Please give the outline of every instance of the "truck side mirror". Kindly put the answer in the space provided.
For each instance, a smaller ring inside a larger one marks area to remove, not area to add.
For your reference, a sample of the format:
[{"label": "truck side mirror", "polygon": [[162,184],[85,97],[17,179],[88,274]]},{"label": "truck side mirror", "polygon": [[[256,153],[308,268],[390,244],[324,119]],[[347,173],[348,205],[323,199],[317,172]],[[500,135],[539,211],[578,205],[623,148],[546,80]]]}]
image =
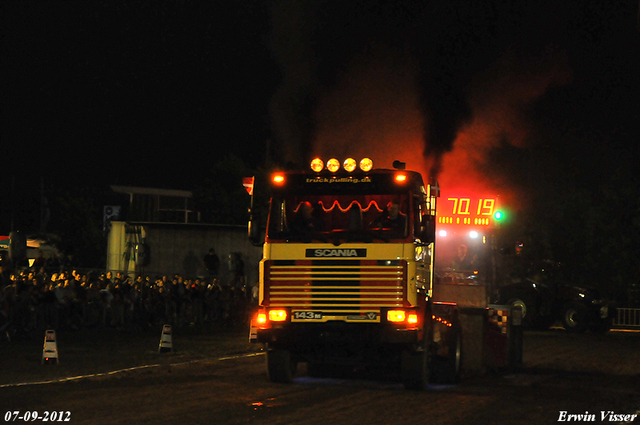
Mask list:
[{"label": "truck side mirror", "polygon": [[419,237],[422,243],[428,244],[435,241],[435,219],[427,219],[421,223],[420,231],[419,233]]},{"label": "truck side mirror", "polygon": [[264,243],[261,239],[261,231],[259,221],[258,219],[254,219],[253,215],[251,215],[248,224],[248,237],[253,246],[260,246]]}]

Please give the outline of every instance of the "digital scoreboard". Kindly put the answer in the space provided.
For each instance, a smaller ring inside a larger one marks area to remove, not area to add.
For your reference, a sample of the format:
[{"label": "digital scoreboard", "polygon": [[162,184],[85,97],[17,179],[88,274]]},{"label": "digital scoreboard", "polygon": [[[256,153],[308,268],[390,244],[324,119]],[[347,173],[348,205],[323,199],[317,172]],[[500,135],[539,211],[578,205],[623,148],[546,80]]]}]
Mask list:
[{"label": "digital scoreboard", "polygon": [[497,198],[493,197],[480,198],[460,196],[461,197],[442,197],[438,200],[437,209],[438,224],[447,225],[477,227],[490,227],[495,225],[495,221],[501,219],[501,214],[498,210]]}]

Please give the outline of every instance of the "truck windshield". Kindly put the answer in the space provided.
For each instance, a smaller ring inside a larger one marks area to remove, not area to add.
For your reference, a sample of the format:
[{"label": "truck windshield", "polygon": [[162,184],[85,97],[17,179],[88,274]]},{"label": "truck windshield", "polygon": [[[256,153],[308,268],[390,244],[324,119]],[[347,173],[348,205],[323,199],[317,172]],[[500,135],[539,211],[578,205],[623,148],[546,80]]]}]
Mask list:
[{"label": "truck windshield", "polygon": [[458,232],[451,230],[444,236],[439,236],[437,241],[438,253],[435,259],[435,274],[444,283],[472,284],[485,282],[491,269],[492,249],[491,245],[484,237],[470,238],[467,231]]},{"label": "truck windshield", "polygon": [[268,238],[294,242],[330,242],[335,244],[352,241],[369,242],[376,240],[387,241],[406,238],[409,233],[409,198],[407,194],[370,194],[364,195],[344,194],[334,195],[294,195],[272,198],[268,229]]}]

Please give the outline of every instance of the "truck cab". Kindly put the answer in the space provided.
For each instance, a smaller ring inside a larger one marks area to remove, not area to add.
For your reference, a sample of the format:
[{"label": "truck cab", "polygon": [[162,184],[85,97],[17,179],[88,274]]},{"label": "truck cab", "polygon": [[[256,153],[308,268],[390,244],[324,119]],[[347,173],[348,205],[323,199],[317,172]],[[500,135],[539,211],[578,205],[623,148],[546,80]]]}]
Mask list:
[{"label": "truck cab", "polygon": [[332,365],[397,365],[406,388],[421,389],[435,376],[448,381],[458,380],[460,370],[461,346],[457,307],[454,303],[433,303],[432,297],[433,286],[437,187],[425,184],[419,173],[402,169],[375,169],[370,159],[344,161],[314,159],[309,170],[274,172],[269,183],[271,197],[260,271],[259,300],[260,310],[252,322],[251,340],[265,345],[268,377],[274,382],[291,382],[298,362],[307,362],[309,373],[317,373]]}]

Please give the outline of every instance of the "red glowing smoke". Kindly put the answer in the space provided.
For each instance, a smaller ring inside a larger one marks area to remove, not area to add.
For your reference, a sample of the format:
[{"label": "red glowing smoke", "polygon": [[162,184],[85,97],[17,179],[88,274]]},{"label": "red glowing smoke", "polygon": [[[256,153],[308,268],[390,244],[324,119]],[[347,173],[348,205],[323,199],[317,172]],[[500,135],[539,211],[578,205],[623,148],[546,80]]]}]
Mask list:
[{"label": "red glowing smoke", "polygon": [[[372,157],[377,168],[390,168],[394,160],[407,162],[407,169],[417,170],[439,183],[444,195],[448,193],[500,197],[502,202],[515,203],[516,197],[507,176],[497,176],[490,172],[489,153],[505,144],[524,149],[533,142],[530,137],[530,126],[526,108],[552,86],[565,83],[570,74],[563,58],[555,54],[535,61],[517,61],[511,57],[503,58],[474,80],[467,89],[472,116],[457,131],[451,150],[439,158],[424,155],[425,147],[430,141],[425,139],[425,119],[419,103],[419,92],[414,65],[412,61],[393,52],[379,49],[374,56],[353,58],[352,64],[342,76],[334,90],[319,99],[315,115],[315,133],[310,154],[314,156],[344,158],[351,155],[355,158]],[[429,175],[436,169],[438,175]]]},{"label": "red glowing smoke", "polygon": [[374,162],[375,168],[391,168],[393,160],[400,160],[407,163],[407,168],[424,172],[428,171],[427,160],[422,153],[424,149],[424,123],[419,101],[414,68],[408,58],[383,48],[379,48],[375,55],[366,57],[361,56],[353,59],[352,64],[342,76],[334,90],[320,99],[314,116],[316,129],[311,150],[311,156],[344,158],[351,156],[355,158],[370,157]]},{"label": "red glowing smoke", "polygon": [[282,84],[272,100],[270,111],[278,162],[304,167],[314,156],[344,158],[372,157],[375,168],[391,168],[394,160],[404,161],[409,169],[420,171],[428,182],[439,181],[443,197],[455,190],[457,195],[496,197],[508,202],[514,200],[515,184],[498,171],[517,167],[496,167],[493,159],[508,151],[501,148],[525,149],[534,142],[528,111],[552,86],[567,83],[569,73],[566,58],[555,49],[542,47],[550,44],[547,27],[540,26],[541,10],[536,6],[510,4],[497,8],[481,2],[474,6],[445,2],[437,8],[429,2],[375,2],[354,6],[347,2],[281,2],[273,2],[271,44],[282,67]]},{"label": "red glowing smoke", "polygon": [[472,112],[471,119],[459,128],[451,151],[443,156],[439,178],[442,189],[455,191],[466,190],[475,193],[501,197],[503,201],[512,204],[525,201],[517,198],[508,176],[498,175],[491,173],[489,158],[491,151],[505,145],[523,149],[536,143],[531,136],[530,119],[527,114],[527,108],[544,94],[551,86],[564,84],[570,79],[570,72],[563,55],[549,54],[546,57],[517,61],[512,57],[506,57],[497,62],[473,82],[469,99]]}]

